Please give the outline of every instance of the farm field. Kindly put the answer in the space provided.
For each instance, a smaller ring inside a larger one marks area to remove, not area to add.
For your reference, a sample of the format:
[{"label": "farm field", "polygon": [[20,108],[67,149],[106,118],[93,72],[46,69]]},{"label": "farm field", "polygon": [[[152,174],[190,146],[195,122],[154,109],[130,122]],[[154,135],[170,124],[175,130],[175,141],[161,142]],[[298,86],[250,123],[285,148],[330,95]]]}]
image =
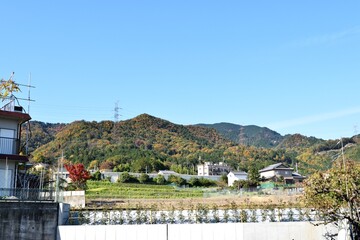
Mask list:
[{"label": "farm field", "polygon": [[203,191],[199,189],[187,188],[177,188],[172,186],[166,185],[141,184],[123,183],[114,183],[102,181],[87,181],[88,189],[86,193],[87,198],[91,199],[102,198],[108,198],[135,199],[139,198],[142,199],[163,198],[167,199],[172,198],[178,199],[182,198],[201,197],[203,196]]},{"label": "farm field", "polygon": [[253,193],[244,193],[221,191],[217,191],[213,188],[181,188],[169,185],[138,184],[126,183],[114,183],[102,181],[87,181],[88,188],[86,192],[86,198],[87,206],[97,208],[102,208],[107,207],[128,209],[126,208],[149,207],[155,204],[163,209],[178,208],[188,208],[194,205],[201,204],[210,206],[215,204],[220,208],[227,208],[230,204],[234,204],[245,207],[260,207],[286,205],[296,206],[300,204],[300,199],[301,195],[297,194],[288,195],[284,193],[280,193],[272,195]]}]

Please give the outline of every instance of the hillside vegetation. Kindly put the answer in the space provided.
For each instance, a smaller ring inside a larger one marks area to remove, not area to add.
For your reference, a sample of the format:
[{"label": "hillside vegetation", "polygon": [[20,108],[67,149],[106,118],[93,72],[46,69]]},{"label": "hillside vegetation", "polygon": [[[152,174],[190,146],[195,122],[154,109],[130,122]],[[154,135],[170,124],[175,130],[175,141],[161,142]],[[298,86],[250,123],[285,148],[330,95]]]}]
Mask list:
[{"label": "hillside vegetation", "polygon": [[[308,174],[320,169],[327,169],[341,154],[341,145],[338,140],[326,140],[303,136],[299,134],[283,136],[269,129],[255,126],[241,126],[233,124],[223,123],[205,126],[204,124],[188,126],[179,125],[146,114],[142,114],[132,119],[118,122],[106,121],[98,122],[78,121],[68,124],[53,124],[38,122],[31,122],[31,137],[29,143],[29,149],[31,153],[31,161],[55,164],[63,151],[66,161],[83,163],[87,167],[92,168],[113,169],[117,171],[148,172],[155,172],[162,169],[170,169],[180,173],[196,174],[196,165],[204,161],[217,162],[225,162],[236,170],[248,170],[252,168],[260,169],[270,164],[281,162],[293,167],[297,163],[300,173]],[[360,148],[358,136],[342,140],[346,157],[356,160],[360,160]],[[243,142],[234,141],[239,138],[239,133]]]},{"label": "hillside vegetation", "polygon": [[234,142],[239,144],[248,145],[259,147],[263,147],[268,148],[275,147],[285,138],[276,132],[264,127],[259,127],[254,125],[244,126],[234,124],[230,123],[217,123],[215,124],[199,124],[196,126],[201,126],[209,128],[213,128],[217,130],[220,135]]}]

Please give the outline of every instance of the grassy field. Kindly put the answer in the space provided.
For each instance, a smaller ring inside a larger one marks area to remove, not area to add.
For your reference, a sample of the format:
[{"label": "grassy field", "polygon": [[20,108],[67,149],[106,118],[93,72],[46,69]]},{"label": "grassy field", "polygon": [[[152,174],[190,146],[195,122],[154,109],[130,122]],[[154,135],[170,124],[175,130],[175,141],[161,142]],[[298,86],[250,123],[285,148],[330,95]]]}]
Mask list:
[{"label": "grassy field", "polygon": [[90,200],[102,198],[103,199],[168,199],[198,198],[203,196],[203,192],[201,189],[179,188],[173,186],[163,185],[138,184],[126,183],[114,183],[103,181],[88,181],[87,184],[88,188],[86,191],[86,198]]},{"label": "grassy field", "polygon": [[86,192],[86,198],[87,206],[91,208],[105,208],[110,207],[116,209],[135,209],[141,206],[148,206],[157,205],[161,209],[170,209],[175,206],[189,208],[194,205],[203,204],[210,206],[216,205],[221,209],[227,208],[233,203],[245,207],[257,207],[261,208],[261,206],[268,207],[272,204],[272,207],[281,206],[294,206],[299,204],[299,195],[289,195],[285,194],[275,195],[248,193],[250,194],[229,193],[213,190],[215,189],[187,188],[182,188],[166,185],[138,184],[130,183],[113,183],[105,181],[87,181],[88,189]]}]

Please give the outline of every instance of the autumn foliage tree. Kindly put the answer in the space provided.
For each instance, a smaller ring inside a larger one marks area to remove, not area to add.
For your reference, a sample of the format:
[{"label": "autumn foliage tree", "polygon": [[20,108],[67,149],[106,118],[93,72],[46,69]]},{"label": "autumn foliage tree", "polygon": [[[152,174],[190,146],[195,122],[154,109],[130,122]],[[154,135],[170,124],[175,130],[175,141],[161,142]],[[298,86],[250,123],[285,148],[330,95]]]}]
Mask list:
[{"label": "autumn foliage tree", "polygon": [[308,207],[315,208],[320,217],[324,222],[325,224],[330,223],[338,224],[346,221],[349,225],[351,235],[351,239],[360,239],[360,170],[360,164],[352,161],[342,161],[335,164],[332,168],[325,172],[318,172],[309,177],[305,184],[305,192],[304,196],[305,202]]},{"label": "autumn foliage tree", "polygon": [[14,92],[16,92],[20,91],[18,84],[15,83],[12,79],[14,73],[12,73],[11,77],[7,80],[1,79],[0,82],[0,98],[3,99],[7,98],[8,97]]},{"label": "autumn foliage tree", "polygon": [[64,165],[66,169],[69,173],[69,178],[70,178],[72,182],[71,183],[73,187],[77,190],[85,190],[87,186],[86,185],[87,180],[91,178],[91,176],[89,172],[85,169],[84,165],[80,163],[75,163],[77,164],[66,164]]}]

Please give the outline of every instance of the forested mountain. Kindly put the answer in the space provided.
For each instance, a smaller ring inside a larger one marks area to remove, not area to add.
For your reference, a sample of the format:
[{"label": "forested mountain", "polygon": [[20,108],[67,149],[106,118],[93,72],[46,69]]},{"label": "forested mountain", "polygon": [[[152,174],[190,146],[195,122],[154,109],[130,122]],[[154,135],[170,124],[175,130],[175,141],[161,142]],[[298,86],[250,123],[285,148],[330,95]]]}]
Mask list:
[{"label": "forested mountain", "polygon": [[294,134],[292,135],[286,135],[281,142],[278,143],[277,148],[307,148],[317,145],[325,144],[327,142],[324,140],[313,137],[307,137],[300,134]]},{"label": "forested mountain", "polygon": [[66,124],[58,123],[47,123],[36,121],[31,121],[29,131],[26,131],[27,127],[27,125],[22,133],[23,143],[25,143],[26,135],[28,133],[28,137],[30,140],[28,146],[28,148],[29,152],[33,152],[33,151],[41,146],[46,144],[54,140],[55,139],[55,135],[60,131],[66,126]]},{"label": "forested mountain", "polygon": [[[57,132],[53,132],[52,139],[32,152],[32,161],[37,162],[55,163],[63,151],[68,161],[81,162],[88,166],[96,159],[98,165],[102,164],[104,168],[111,168],[122,164],[127,166],[133,171],[141,171],[146,167],[150,170],[155,170],[169,168],[174,165],[180,165],[185,162],[193,167],[197,164],[199,157],[211,161],[217,161],[221,160],[223,150],[232,143],[219,135],[216,130],[202,127],[176,125],[168,121],[157,118],[146,114],[142,114],[132,119],[115,123],[111,121],[95,122],[77,121],[67,125]],[[38,138],[30,139],[30,145],[34,146],[39,143]],[[40,134],[50,139],[45,128]]]},{"label": "forested mountain", "polygon": [[[357,136],[342,140],[342,145],[338,145],[339,140],[323,140],[298,134],[283,136],[269,129],[255,126],[243,126],[225,123],[204,126],[203,124],[188,126],[179,125],[146,114],[142,114],[132,119],[118,122],[108,121],[97,122],[77,121],[67,124],[54,124],[38,122],[31,122],[29,147],[31,161],[56,164],[63,151],[67,161],[84,163],[87,168],[97,167],[119,171],[150,172],[162,169],[170,169],[180,173],[196,173],[196,164],[205,161],[217,162],[224,161],[234,169],[247,170],[251,167],[260,168],[278,162],[283,162],[294,167],[297,162],[300,172],[304,174],[313,172],[318,169],[327,169],[339,156],[343,144],[346,157],[360,160],[360,147]],[[239,133],[243,138],[244,143],[240,144],[234,140],[239,139]]]},{"label": "forested mountain", "polygon": [[260,147],[264,147],[268,148],[276,146],[285,138],[278,133],[265,127],[260,127],[253,125],[243,126],[230,123],[217,123],[215,124],[200,124],[196,125],[216,129],[219,133],[222,136],[233,141],[233,142],[244,145]]}]

